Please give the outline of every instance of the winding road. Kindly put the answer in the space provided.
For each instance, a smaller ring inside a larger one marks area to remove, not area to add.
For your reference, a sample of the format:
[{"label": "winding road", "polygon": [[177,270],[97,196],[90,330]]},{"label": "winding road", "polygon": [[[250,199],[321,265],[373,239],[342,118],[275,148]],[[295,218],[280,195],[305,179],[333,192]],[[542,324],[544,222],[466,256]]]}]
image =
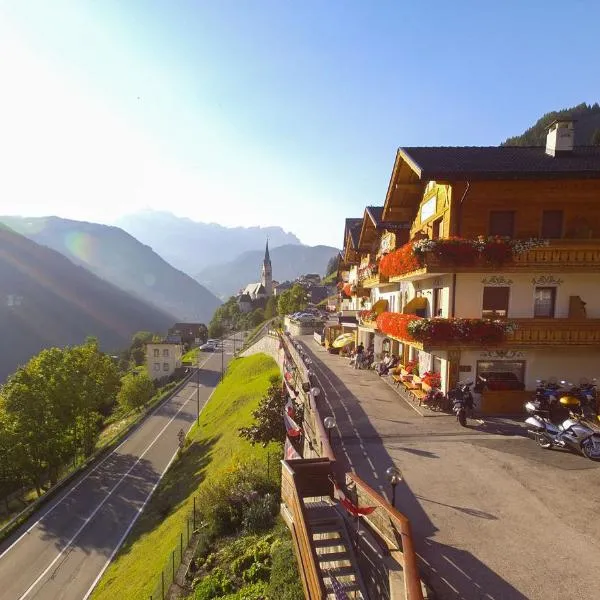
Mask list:
[{"label": "winding road", "polygon": [[[218,352],[201,357],[199,382],[196,374],[177,392],[155,409],[117,448],[71,483],[51,501],[42,507],[17,531],[0,545],[0,600],[77,600],[86,599],[131,529],[177,452],[179,430],[189,430],[197,417],[198,403],[201,410],[218,383],[221,375],[222,355]],[[233,342],[225,341],[223,363],[227,365],[233,354]]]}]

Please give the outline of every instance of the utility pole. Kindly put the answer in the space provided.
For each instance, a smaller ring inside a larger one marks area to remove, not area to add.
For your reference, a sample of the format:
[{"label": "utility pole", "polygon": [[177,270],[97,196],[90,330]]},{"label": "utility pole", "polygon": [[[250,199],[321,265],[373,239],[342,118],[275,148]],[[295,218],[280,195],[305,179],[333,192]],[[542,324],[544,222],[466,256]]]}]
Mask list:
[{"label": "utility pole", "polygon": [[197,424],[199,427],[200,413],[200,396],[199,392],[200,386],[200,352],[199,347],[196,355],[197,359],[197,365],[196,363],[197,371]]},{"label": "utility pole", "polygon": [[224,338],[225,337],[221,336],[221,381],[223,380],[224,370]]}]

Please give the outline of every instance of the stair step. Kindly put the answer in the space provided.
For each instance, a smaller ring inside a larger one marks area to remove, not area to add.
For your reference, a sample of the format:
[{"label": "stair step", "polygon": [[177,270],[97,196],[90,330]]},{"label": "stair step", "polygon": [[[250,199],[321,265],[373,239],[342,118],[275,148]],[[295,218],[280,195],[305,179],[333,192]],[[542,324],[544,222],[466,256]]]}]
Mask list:
[{"label": "stair step", "polygon": [[323,571],[323,579],[330,579],[330,573],[334,575],[338,579],[345,577],[355,577],[356,573],[354,567],[350,566],[343,566],[339,567],[335,567],[322,569]]},{"label": "stair step", "polygon": [[331,552],[317,553],[317,558],[320,563],[324,562],[345,561],[350,561],[350,554],[346,551],[334,551],[336,552]]},{"label": "stair step", "polygon": [[[351,583],[346,583],[340,582],[344,590],[344,591],[349,592],[360,591],[360,587],[357,582]],[[333,593],[333,589],[331,585],[332,584],[326,584],[325,587],[327,593]]]},{"label": "stair step", "polygon": [[329,524],[321,523],[322,524],[311,525],[310,527],[312,534],[319,533],[335,533],[342,534],[342,529],[339,523],[333,523]]}]

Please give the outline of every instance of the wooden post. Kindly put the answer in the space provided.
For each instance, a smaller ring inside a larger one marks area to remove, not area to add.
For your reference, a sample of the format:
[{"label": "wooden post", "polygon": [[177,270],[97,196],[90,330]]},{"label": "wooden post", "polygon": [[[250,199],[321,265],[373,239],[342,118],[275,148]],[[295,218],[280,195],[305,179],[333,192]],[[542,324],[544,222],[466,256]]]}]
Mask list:
[{"label": "wooden post", "polygon": [[174,583],[175,579],[175,550],[173,550],[172,553],[172,580]]},{"label": "wooden post", "polygon": [[164,600],[165,598],[165,588],[164,573],[164,569],[161,573],[162,591],[161,597],[162,596],[161,600]]},{"label": "wooden post", "polygon": [[182,561],[183,555],[183,531],[180,535],[180,562]]}]

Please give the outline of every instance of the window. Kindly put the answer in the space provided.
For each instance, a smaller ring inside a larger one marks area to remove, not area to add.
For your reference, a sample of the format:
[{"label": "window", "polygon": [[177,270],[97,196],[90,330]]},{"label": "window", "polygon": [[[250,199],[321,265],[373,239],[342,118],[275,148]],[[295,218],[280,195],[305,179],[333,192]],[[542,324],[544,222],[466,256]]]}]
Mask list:
[{"label": "window", "polygon": [[433,317],[444,317],[443,310],[443,288],[434,288],[433,293]]},{"label": "window", "polygon": [[482,318],[490,318],[494,319],[501,318],[506,318],[508,314],[508,310],[510,287],[484,287],[483,292]]},{"label": "window", "polygon": [[163,349],[163,357],[169,357],[169,349]]},{"label": "window", "polygon": [[563,230],[563,210],[544,210],[542,214],[541,238],[561,238]]},{"label": "window", "polygon": [[169,371],[169,363],[165,362],[164,364],[163,362],[163,371]]},{"label": "window", "polygon": [[395,295],[391,295],[389,298],[389,312],[395,312],[395,305],[396,297]]},{"label": "window", "polygon": [[444,230],[443,219],[438,219],[433,222],[432,237],[434,239],[439,239],[444,237]]},{"label": "window", "polygon": [[556,291],[556,287],[535,287],[534,304],[534,318],[553,318],[555,314]]},{"label": "window", "polygon": [[507,237],[513,237],[514,233],[514,227],[515,215],[514,211],[490,211],[489,231],[489,235]]},{"label": "window", "polygon": [[477,361],[477,385],[491,390],[524,390],[525,361]]},{"label": "window", "polygon": [[153,352],[154,357],[158,357],[160,356],[160,352],[159,349],[154,349]]},{"label": "window", "polygon": [[160,369],[160,363],[154,363],[153,368],[154,371],[159,371]]}]

